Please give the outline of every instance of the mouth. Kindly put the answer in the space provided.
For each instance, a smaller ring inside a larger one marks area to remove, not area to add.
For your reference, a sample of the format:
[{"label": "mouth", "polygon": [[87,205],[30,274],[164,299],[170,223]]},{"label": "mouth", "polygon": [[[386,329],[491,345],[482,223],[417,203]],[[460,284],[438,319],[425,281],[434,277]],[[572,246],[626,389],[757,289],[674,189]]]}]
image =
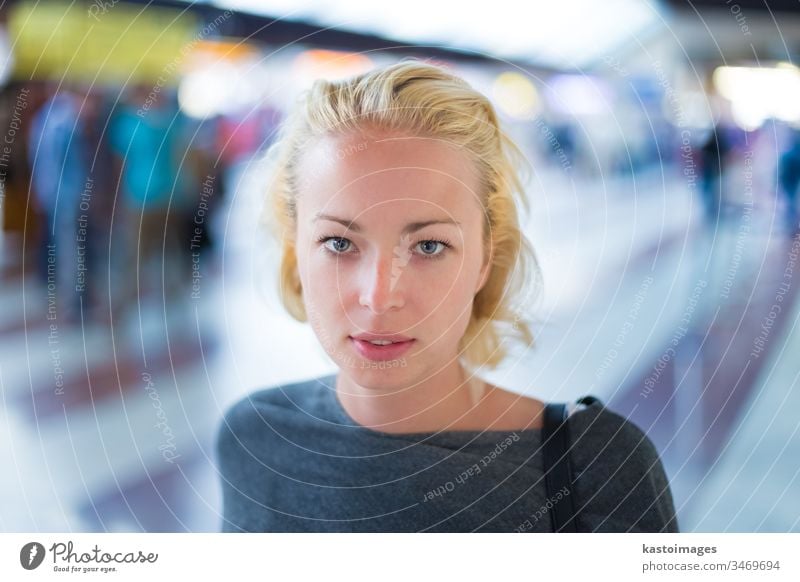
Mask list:
[{"label": "mouth", "polygon": [[380,344],[393,343],[400,343],[413,340],[413,338],[399,334],[388,332],[365,332],[350,337],[356,340],[375,342]]},{"label": "mouth", "polygon": [[353,343],[359,354],[368,359],[378,361],[383,361],[398,358],[409,350],[416,340],[412,338],[402,339],[398,340],[396,335],[395,339],[383,338],[374,338],[366,339],[367,336],[348,337]]}]

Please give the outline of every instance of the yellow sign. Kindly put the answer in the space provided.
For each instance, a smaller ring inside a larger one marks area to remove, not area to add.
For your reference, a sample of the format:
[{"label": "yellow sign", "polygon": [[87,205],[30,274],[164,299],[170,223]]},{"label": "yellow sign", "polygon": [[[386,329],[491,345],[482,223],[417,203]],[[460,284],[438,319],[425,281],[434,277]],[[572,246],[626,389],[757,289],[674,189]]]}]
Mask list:
[{"label": "yellow sign", "polygon": [[28,2],[15,4],[10,10],[9,27],[15,61],[14,78],[19,79],[63,79],[73,81],[127,83],[164,81],[172,83],[192,45],[198,42],[203,33],[209,34],[214,32],[207,26],[200,31],[197,17],[187,11],[122,3],[117,0],[96,0],[91,4],[78,3]]}]

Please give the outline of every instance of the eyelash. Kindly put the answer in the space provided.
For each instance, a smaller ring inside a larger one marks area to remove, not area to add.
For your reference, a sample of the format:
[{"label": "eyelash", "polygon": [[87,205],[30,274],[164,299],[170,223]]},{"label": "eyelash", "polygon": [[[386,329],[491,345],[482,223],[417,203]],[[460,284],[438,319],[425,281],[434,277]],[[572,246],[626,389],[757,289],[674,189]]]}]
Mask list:
[{"label": "eyelash", "polygon": [[[418,245],[425,242],[430,242],[442,244],[446,249],[434,255],[427,255],[423,253],[422,256],[424,260],[434,260],[442,258],[445,255],[446,251],[452,248],[452,244],[449,240],[443,239],[423,239],[416,242],[414,246]],[[317,244],[322,244],[325,252],[335,257],[341,257],[346,256],[349,252],[334,252],[324,245],[329,240],[346,240],[352,244],[352,241],[344,237],[340,237],[332,235],[322,235],[317,240]]]}]

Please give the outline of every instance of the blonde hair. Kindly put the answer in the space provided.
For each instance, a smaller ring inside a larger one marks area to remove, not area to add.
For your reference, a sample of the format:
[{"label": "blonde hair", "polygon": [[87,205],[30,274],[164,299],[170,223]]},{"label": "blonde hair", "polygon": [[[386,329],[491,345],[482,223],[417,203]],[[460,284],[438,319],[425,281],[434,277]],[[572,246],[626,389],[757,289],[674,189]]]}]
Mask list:
[{"label": "blonde hair", "polygon": [[[530,211],[518,173],[526,168],[524,155],[500,127],[495,110],[487,98],[460,78],[437,66],[421,61],[409,59],[338,82],[318,80],[303,95],[282,126],[278,138],[269,149],[268,156],[274,165],[269,186],[265,217],[281,249],[279,292],[282,303],[290,315],[300,322],[308,321],[298,271],[296,251],[297,187],[299,179],[295,172],[300,154],[310,141],[322,135],[374,128],[437,138],[455,146],[469,155],[477,165],[481,182],[478,194],[484,209],[484,250],[493,247],[492,265],[485,284],[475,296],[470,321],[458,347],[464,364],[473,371],[482,365],[493,369],[509,354],[503,343],[506,336],[521,341],[529,348],[534,342],[530,327],[512,305],[522,303],[526,284],[539,285],[541,276],[533,248],[521,231],[516,202]],[[503,334],[503,326],[511,326]]]}]

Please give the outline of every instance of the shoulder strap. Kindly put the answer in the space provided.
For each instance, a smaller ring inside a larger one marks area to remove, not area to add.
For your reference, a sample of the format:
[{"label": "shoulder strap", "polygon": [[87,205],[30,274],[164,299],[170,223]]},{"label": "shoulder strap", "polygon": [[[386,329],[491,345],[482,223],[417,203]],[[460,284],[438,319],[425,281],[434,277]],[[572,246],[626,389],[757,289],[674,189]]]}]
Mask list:
[{"label": "shoulder strap", "polygon": [[[554,532],[576,532],[575,503],[572,489],[573,479],[569,455],[570,439],[567,421],[569,412],[565,403],[550,403],[545,405],[545,413],[542,433],[544,450],[544,463],[547,498],[552,505],[550,512]],[[577,399],[576,404],[590,406],[596,403],[603,405],[602,401],[590,394]]]},{"label": "shoulder strap", "polygon": [[569,438],[567,420],[567,408],[565,404],[549,403],[545,407],[544,423],[542,432],[545,479],[548,503],[553,504],[549,511],[554,532],[577,532],[574,518],[575,512],[572,491],[572,477],[569,459]]},{"label": "shoulder strap", "polygon": [[600,403],[602,407],[603,405],[602,401],[595,397],[590,395],[588,395],[580,398],[575,401],[579,404],[583,404],[589,406],[595,403]]}]

